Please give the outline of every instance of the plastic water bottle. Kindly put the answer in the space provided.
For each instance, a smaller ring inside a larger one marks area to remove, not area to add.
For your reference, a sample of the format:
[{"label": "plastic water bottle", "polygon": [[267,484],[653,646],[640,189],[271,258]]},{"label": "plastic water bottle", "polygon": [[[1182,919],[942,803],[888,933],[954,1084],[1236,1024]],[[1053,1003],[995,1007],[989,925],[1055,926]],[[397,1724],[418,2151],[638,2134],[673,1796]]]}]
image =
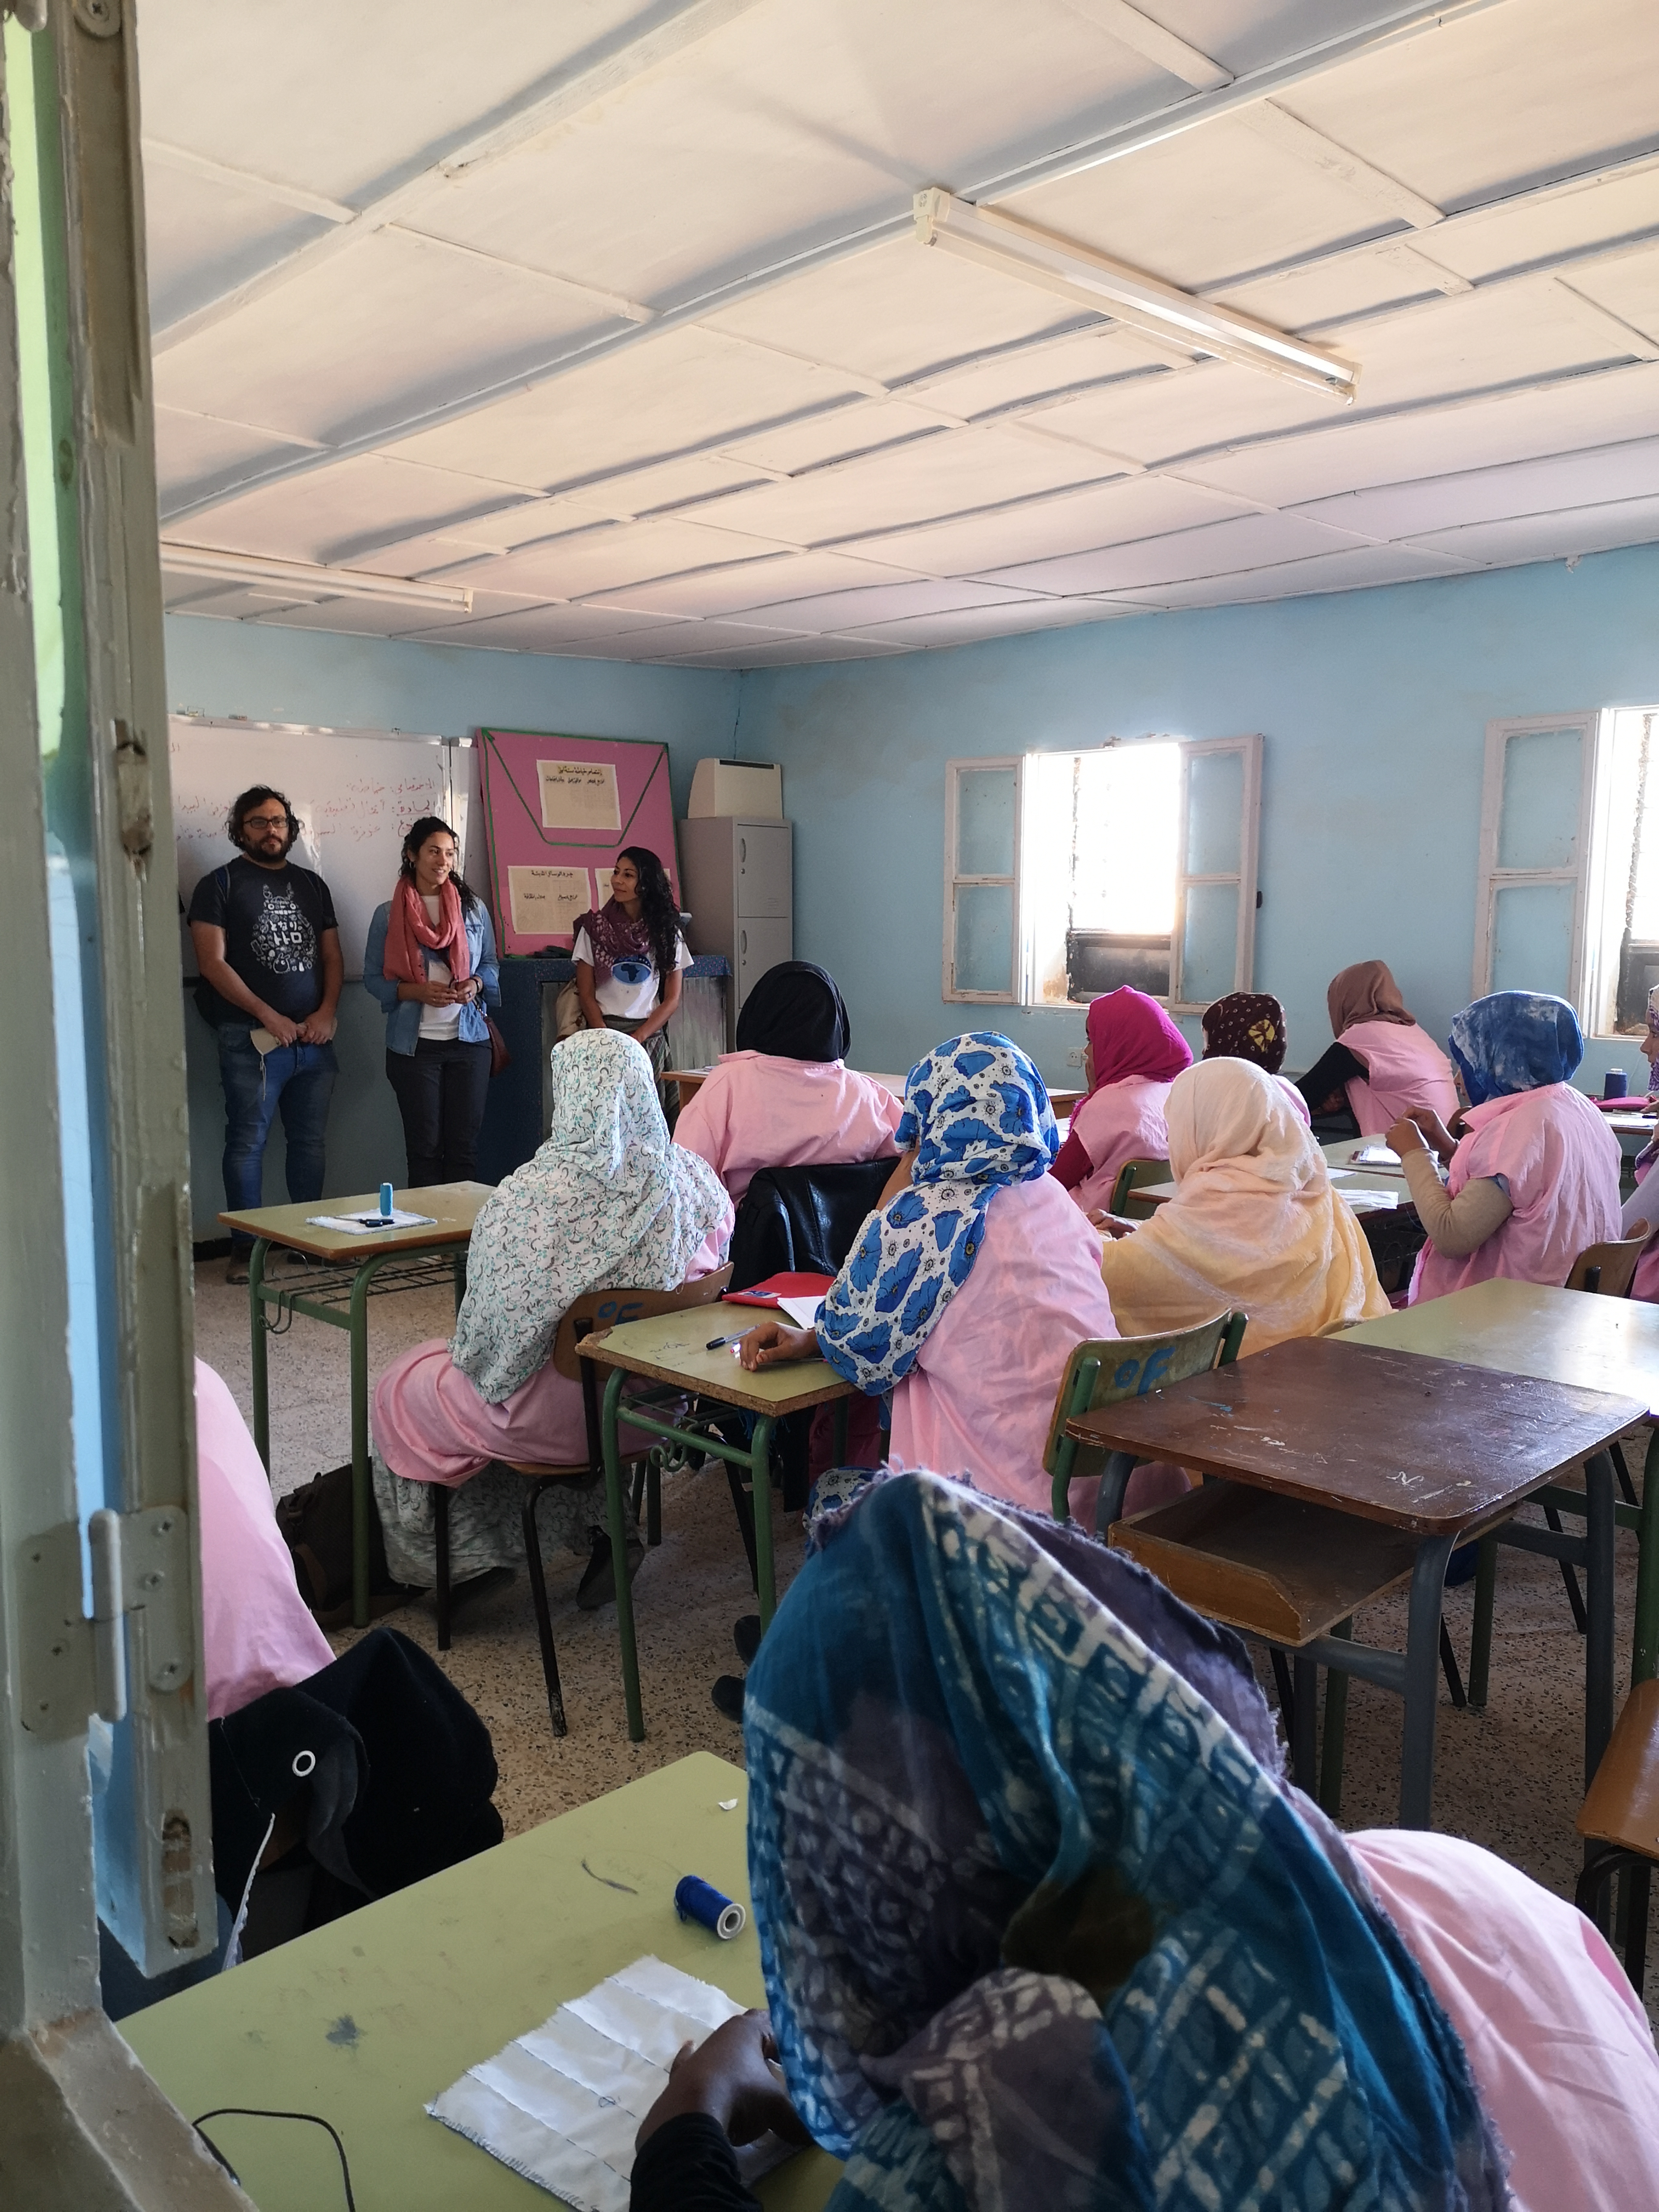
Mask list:
[{"label": "plastic water bottle", "polygon": [[391,1182],[382,1182],[380,1191],[380,1211],[381,1220],[390,1222],[394,1212],[394,1187]]}]

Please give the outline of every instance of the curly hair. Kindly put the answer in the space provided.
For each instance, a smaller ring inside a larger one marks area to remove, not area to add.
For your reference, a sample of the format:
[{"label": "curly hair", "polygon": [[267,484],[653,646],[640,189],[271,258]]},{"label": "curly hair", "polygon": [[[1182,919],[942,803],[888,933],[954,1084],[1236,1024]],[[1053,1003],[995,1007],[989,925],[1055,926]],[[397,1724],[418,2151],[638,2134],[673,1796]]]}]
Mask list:
[{"label": "curly hair", "polygon": [[679,937],[679,908],[665,866],[656,853],[644,846],[632,845],[621,848],[616,858],[631,862],[636,873],[641,918],[646,926],[658,974],[659,998],[666,990],[667,981],[675,973]]}]

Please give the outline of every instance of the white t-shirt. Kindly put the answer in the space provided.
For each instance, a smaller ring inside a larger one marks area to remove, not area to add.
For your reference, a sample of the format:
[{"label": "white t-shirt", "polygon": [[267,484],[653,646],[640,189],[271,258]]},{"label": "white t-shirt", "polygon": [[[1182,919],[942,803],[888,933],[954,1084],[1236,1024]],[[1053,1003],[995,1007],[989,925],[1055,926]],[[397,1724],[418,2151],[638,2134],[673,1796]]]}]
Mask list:
[{"label": "white t-shirt", "polygon": [[[627,1020],[643,1020],[653,1012],[658,1003],[658,972],[653,960],[647,956],[634,956],[617,961],[608,978],[595,977],[595,994],[602,1012]],[[585,928],[576,931],[572,958],[578,963],[595,964],[592,943]],[[692,958],[681,935],[677,940],[676,969],[684,970],[690,966]]]},{"label": "white t-shirt", "polygon": [[[437,1042],[454,1041],[459,1034],[462,1009],[459,1002],[440,1006],[422,1005],[417,1036],[422,1040]],[[428,981],[448,984],[452,980],[452,970],[445,961],[428,950],[422,948]],[[437,894],[421,896],[428,920],[434,928],[440,924],[441,903]]]}]

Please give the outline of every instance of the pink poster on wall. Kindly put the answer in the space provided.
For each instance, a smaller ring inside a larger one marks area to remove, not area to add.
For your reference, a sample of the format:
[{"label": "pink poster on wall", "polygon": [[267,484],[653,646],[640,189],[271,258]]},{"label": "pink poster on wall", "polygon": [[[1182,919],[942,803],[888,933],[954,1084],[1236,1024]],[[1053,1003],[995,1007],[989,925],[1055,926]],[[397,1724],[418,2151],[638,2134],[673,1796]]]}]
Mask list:
[{"label": "pink poster on wall", "polygon": [[647,847],[662,860],[678,900],[679,891],[667,744],[658,742],[483,729],[479,732],[481,787],[495,923],[501,948],[506,954],[568,954],[577,916],[609,899],[611,870],[618,852],[629,844]]}]

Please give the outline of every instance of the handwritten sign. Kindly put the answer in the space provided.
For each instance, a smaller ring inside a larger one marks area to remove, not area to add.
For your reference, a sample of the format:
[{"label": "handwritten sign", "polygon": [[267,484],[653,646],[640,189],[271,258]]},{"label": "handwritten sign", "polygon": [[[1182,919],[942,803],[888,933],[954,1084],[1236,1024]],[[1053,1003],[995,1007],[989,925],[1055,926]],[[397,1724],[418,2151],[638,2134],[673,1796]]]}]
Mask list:
[{"label": "handwritten sign", "polygon": [[545,866],[510,866],[507,870],[513,929],[525,938],[544,944],[561,937],[569,939],[574,934],[575,918],[591,906],[589,872],[584,868]]},{"label": "handwritten sign", "polygon": [[537,766],[539,785],[542,826],[547,830],[563,829],[619,831],[621,819],[616,767],[611,763],[599,761],[538,760]]}]

